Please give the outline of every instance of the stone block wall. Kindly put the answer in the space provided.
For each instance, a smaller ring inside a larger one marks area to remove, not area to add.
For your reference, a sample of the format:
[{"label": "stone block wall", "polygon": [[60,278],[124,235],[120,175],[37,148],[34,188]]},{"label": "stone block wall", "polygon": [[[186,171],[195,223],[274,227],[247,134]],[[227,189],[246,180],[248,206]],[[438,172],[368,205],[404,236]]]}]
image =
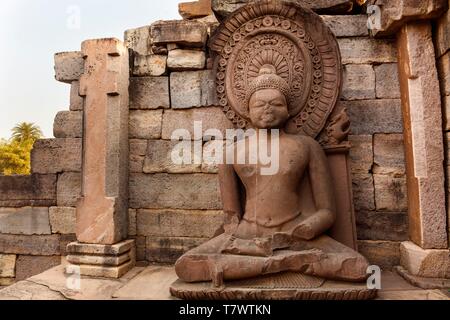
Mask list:
[{"label": "stone block wall", "polygon": [[[215,95],[213,63],[205,46],[208,37],[216,24],[208,18],[206,23],[193,20],[158,22],[153,25],[127,31],[125,35],[126,42],[134,54],[130,92],[130,214],[132,224],[130,230],[138,242],[138,259],[145,259],[151,262],[172,263],[183,253],[212,237],[222,221],[221,205],[216,167],[204,163],[179,167],[171,162],[170,154],[176,142],[170,141],[173,131],[180,128],[187,129],[194,140],[193,122],[203,120],[203,131],[214,127],[222,131],[232,127],[219,108]],[[402,132],[403,132],[397,64],[397,52],[394,38],[378,40],[369,37],[366,15],[322,16],[338,38],[344,67],[344,80],[341,103],[347,109],[352,121],[352,134],[350,138],[353,148],[351,153],[354,197],[360,250],[375,263],[388,268],[398,264],[400,242],[408,239],[406,182]],[[203,136],[203,148],[208,148],[210,138]],[[183,30],[191,30],[188,37]]]},{"label": "stone block wall", "polygon": [[[445,150],[446,182],[447,208],[449,207],[450,191],[450,11],[448,11],[434,23],[434,39],[435,45],[437,66],[440,83],[443,113],[443,123]],[[450,234],[450,214],[448,213],[448,221],[447,226],[448,230],[448,234]]]},{"label": "stone block wall", "polygon": [[[173,131],[182,128],[187,129],[203,150],[199,157],[215,143],[204,133],[208,129],[215,128],[223,132],[232,126],[220,109],[215,95],[213,62],[206,47],[208,39],[218,23],[210,16],[194,20],[162,21],[125,32],[125,41],[131,52],[130,74],[129,167],[129,235],[137,241],[137,260],[172,264],[181,254],[211,238],[222,223],[223,217],[216,166],[207,164],[204,158],[198,164],[178,166],[173,164],[170,155],[175,144],[171,139]],[[370,39],[366,24],[366,15],[334,15],[322,17],[337,36],[342,55],[344,78],[341,103],[347,109],[352,122],[351,142],[353,146],[351,153],[354,200],[360,251],[375,264],[388,268],[399,264],[399,243],[407,238],[407,206],[400,98],[397,70],[397,53],[394,39]],[[41,140],[36,143],[32,155],[32,175],[25,177],[0,177],[0,286],[38,273],[60,262],[60,257],[65,255],[66,244],[75,240],[76,203],[81,191],[81,169],[83,125],[83,99],[79,94],[79,79],[85,65],[80,52],[69,52],[55,55],[56,80],[70,84],[71,88],[69,109],[56,114],[54,126],[54,139]],[[203,134],[195,135],[193,121],[203,121]]]},{"label": "stone block wall", "polygon": [[36,141],[31,156],[31,168],[32,174],[28,176],[0,176],[0,286],[23,280],[60,264],[62,256],[66,256],[66,245],[75,240],[76,203],[81,191],[82,133],[82,120],[83,100],[78,94],[78,80],[83,72],[83,59],[80,52],[68,52],[55,55],[55,79],[71,85],[70,111],[62,111],[56,115],[54,125],[54,138]]}]

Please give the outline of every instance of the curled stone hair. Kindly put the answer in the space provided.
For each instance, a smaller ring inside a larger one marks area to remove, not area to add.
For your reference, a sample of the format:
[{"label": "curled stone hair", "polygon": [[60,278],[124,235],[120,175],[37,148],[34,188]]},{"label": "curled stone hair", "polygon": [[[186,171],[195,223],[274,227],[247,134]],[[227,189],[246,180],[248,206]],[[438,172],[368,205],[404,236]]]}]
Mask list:
[{"label": "curled stone hair", "polygon": [[282,78],[276,74],[276,68],[272,65],[267,64],[262,66],[259,72],[259,76],[252,80],[249,84],[246,99],[246,106],[248,111],[250,99],[254,93],[260,90],[265,89],[276,89],[280,91],[285,97],[287,102],[289,99],[290,88],[287,82]]}]

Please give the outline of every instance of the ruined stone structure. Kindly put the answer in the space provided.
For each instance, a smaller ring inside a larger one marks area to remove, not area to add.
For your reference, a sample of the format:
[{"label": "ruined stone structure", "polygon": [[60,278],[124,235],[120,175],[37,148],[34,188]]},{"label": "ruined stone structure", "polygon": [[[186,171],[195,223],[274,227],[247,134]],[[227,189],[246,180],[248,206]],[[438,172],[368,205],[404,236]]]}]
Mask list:
[{"label": "ruined stone structure", "polygon": [[[125,41],[113,39],[91,40],[84,42],[81,51],[55,54],[56,79],[72,86],[69,110],[56,114],[53,139],[36,141],[32,154],[32,176],[0,177],[0,286],[24,279],[59,264],[63,255],[84,274],[118,278],[138,261],[173,263],[184,253],[210,239],[224,221],[217,174],[219,169],[206,163],[180,166],[174,165],[170,159],[172,131],[181,128],[188,129],[193,140],[203,140],[203,149],[217,142],[194,132],[193,121],[203,121],[203,129],[216,128],[223,131],[234,126],[221,110],[216,91],[215,64],[207,42],[223,19],[247,1],[212,0],[200,1],[179,6],[184,20],[155,22],[151,25],[125,31]],[[395,269],[411,282],[424,287],[446,287],[450,277],[449,240],[450,231],[449,198],[450,161],[448,151],[450,136],[450,40],[448,0],[406,1],[371,0],[360,6],[363,1],[338,0],[318,1],[291,0],[312,9],[319,14],[337,38],[343,67],[342,89],[338,108],[347,110],[351,122],[350,151],[353,197],[358,251],[372,263],[386,269]],[[380,28],[368,30],[366,8],[371,5],[379,7]],[[211,2],[219,21],[212,15]]]}]

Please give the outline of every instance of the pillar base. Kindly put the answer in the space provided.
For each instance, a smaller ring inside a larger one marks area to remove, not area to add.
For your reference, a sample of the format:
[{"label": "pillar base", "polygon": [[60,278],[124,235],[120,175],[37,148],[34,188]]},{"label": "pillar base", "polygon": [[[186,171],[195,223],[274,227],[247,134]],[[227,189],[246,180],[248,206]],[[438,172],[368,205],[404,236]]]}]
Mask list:
[{"label": "pillar base", "polygon": [[407,280],[411,282],[424,283],[424,280],[428,278],[436,280],[438,281],[430,281],[436,285],[447,279],[447,287],[450,280],[450,251],[447,249],[428,249],[430,250],[423,249],[412,242],[407,241],[402,243],[400,247],[400,258],[401,270],[399,273]]},{"label": "pillar base", "polygon": [[438,289],[446,289],[450,288],[450,279],[438,278],[428,278],[420,277],[412,275],[406,270],[402,266],[398,266],[394,268],[397,273],[408,282],[413,285],[420,288],[427,290]]},{"label": "pillar base", "polygon": [[66,267],[66,273],[71,274],[78,274],[84,276],[111,278],[120,278],[133,268],[136,262],[135,247],[135,240],[126,240],[114,245],[87,244],[83,243],[75,242],[68,244],[67,249],[68,253],[67,260],[69,264]]}]

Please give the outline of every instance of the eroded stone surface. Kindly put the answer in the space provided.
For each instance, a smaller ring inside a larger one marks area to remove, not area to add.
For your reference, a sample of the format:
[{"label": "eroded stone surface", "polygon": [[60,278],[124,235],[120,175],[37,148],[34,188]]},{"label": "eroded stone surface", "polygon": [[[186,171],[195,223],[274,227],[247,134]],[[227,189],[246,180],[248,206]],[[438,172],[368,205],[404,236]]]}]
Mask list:
[{"label": "eroded stone surface", "polygon": [[68,83],[79,80],[84,71],[84,61],[82,53],[78,51],[74,52],[64,52],[55,54],[54,58],[55,62],[55,77],[57,81]]},{"label": "eroded stone surface", "polygon": [[374,191],[375,193],[374,187],[373,178],[371,174],[352,174],[353,193],[353,197],[355,210],[375,210],[375,205],[374,198],[375,196]]},{"label": "eroded stone surface", "polygon": [[363,240],[377,240],[400,241],[404,241],[408,239],[408,217],[406,212],[384,212],[362,211],[356,211],[356,220],[358,239]]},{"label": "eroded stone surface", "polygon": [[130,109],[147,109],[170,108],[169,87],[169,77],[135,77],[130,79]]},{"label": "eroded stone surface", "polygon": [[134,59],[133,76],[160,76],[166,73],[167,63],[167,56],[163,55],[153,55],[155,54],[147,55],[142,55],[136,54]]},{"label": "eroded stone surface", "polygon": [[83,133],[82,134],[83,126],[83,115],[81,111],[62,111],[57,114],[55,118],[53,129],[53,133],[56,138],[81,138]]},{"label": "eroded stone surface", "polygon": [[26,176],[2,176],[0,179],[0,207],[14,207],[37,206],[43,206],[41,207],[51,206],[56,204],[56,182],[57,176],[53,174],[45,175],[34,174]]},{"label": "eroded stone surface", "polygon": [[175,237],[147,237],[146,244],[146,258],[149,262],[166,263],[175,263],[178,258],[188,251],[200,245],[208,240],[207,238],[197,238]]},{"label": "eroded stone surface", "polygon": [[49,208],[27,207],[21,208],[0,208],[0,233],[4,234],[27,235],[48,235],[52,233],[50,228],[49,217]]},{"label": "eroded stone surface", "polygon": [[376,79],[376,97],[379,99],[396,99],[400,98],[400,87],[398,73],[398,63],[385,63],[374,67]]},{"label": "eroded stone surface", "polygon": [[[209,108],[203,108],[184,110],[168,110],[164,113],[163,118],[162,139],[170,141],[174,132],[180,129],[185,130],[189,133],[189,138],[192,140],[206,139],[211,136],[207,134],[209,129],[216,129],[220,131],[225,138],[226,136],[226,130],[234,128],[231,122],[225,116],[220,108],[216,107]],[[203,136],[196,136],[194,130],[194,122],[202,122]]]},{"label": "eroded stone surface", "polygon": [[162,124],[163,110],[130,110],[129,131],[129,137],[137,139],[161,139]]},{"label": "eroded stone surface", "polygon": [[359,252],[367,258],[371,264],[379,266],[384,269],[389,269],[393,267],[398,265],[400,261],[400,242],[385,241],[381,241],[359,240],[358,245]]},{"label": "eroded stone surface", "polygon": [[15,276],[16,256],[17,255],[10,255],[0,254],[0,278],[14,278]]},{"label": "eroded stone surface", "polygon": [[215,84],[213,73],[208,70],[203,71],[172,72],[170,76],[170,81],[171,103],[173,109],[183,109],[195,107],[218,105],[218,103],[214,88]]},{"label": "eroded stone surface", "polygon": [[351,161],[351,168],[352,172],[357,173],[369,173],[372,169],[374,159],[373,150],[373,139],[372,135],[350,135],[349,140],[351,143],[350,157]]},{"label": "eroded stone surface", "polygon": [[330,28],[336,37],[359,37],[368,36],[369,34],[367,26],[367,15],[321,15],[321,17],[324,21]]},{"label": "eroded stone surface", "polygon": [[41,273],[45,271],[61,264],[61,260],[60,256],[26,256],[22,255],[18,257],[16,263],[16,280],[19,281],[25,280],[33,276]]},{"label": "eroded stone surface", "polygon": [[75,172],[66,172],[59,175],[57,185],[57,206],[62,207],[75,207],[78,201],[81,196],[81,173]]},{"label": "eroded stone surface", "polygon": [[179,13],[183,18],[184,19],[191,19],[204,17],[209,15],[212,14],[211,4],[211,0],[196,0],[198,1],[185,2],[179,3]]},{"label": "eroded stone surface", "polygon": [[407,211],[408,207],[407,197],[406,178],[404,175],[396,177],[397,176],[374,174],[375,194],[376,209],[380,211]]},{"label": "eroded stone surface", "polygon": [[51,256],[60,254],[60,239],[59,235],[44,235],[40,236],[36,235],[28,236],[30,235],[12,235],[0,234],[0,252],[5,253],[11,254],[32,255]]},{"label": "eroded stone surface", "polygon": [[66,234],[72,234],[76,233],[76,208],[64,207],[51,207],[49,210],[49,215],[51,228],[53,233]]},{"label": "eroded stone surface", "polygon": [[342,60],[343,64],[358,64],[381,63],[388,63],[397,62],[397,51],[395,43],[393,40],[377,40],[366,38],[340,38],[338,41],[342,56]]},{"label": "eroded stone surface", "polygon": [[360,100],[375,99],[375,73],[372,65],[352,65],[344,65],[344,79],[342,93],[342,98],[345,100]]},{"label": "eroded stone surface", "polygon": [[450,254],[448,249],[440,250],[425,250],[410,241],[406,241],[401,243],[400,250],[400,259],[401,265],[409,271],[413,276],[436,278],[450,278]]},{"label": "eroded stone surface", "polygon": [[342,101],[341,104],[347,108],[351,123],[351,132],[355,135],[364,135],[378,133],[403,133],[402,114],[400,100],[396,99],[381,99],[379,100],[349,101]]},{"label": "eroded stone surface", "polygon": [[403,135],[399,134],[376,134],[374,137],[374,165],[373,172],[377,174],[388,174],[405,175],[405,159],[404,150]]},{"label": "eroded stone surface", "polygon": [[70,111],[81,111],[83,110],[84,100],[79,94],[79,81],[74,81],[71,83],[70,98]]},{"label": "eroded stone surface", "polygon": [[[197,142],[199,148],[195,149],[195,143],[192,141],[185,141],[181,142],[177,141],[157,140],[150,140],[148,143],[148,149],[145,158],[143,169],[143,173],[195,173],[201,172],[202,156],[202,142]],[[182,159],[186,160],[186,164],[180,162],[184,160]]]},{"label": "eroded stone surface", "polygon": [[[153,210],[138,210],[137,217],[138,235],[157,237],[189,237],[206,238],[214,236],[215,232],[220,228],[224,220],[223,211],[209,211],[187,210],[171,210],[155,209]],[[201,221],[200,225],[197,221]]]},{"label": "eroded stone surface", "polygon": [[[180,174],[130,174],[130,208],[156,208],[187,209],[207,209],[214,210],[221,209],[218,181],[216,175],[202,174],[194,174],[190,175]],[[158,186],[156,189],[149,186]]]},{"label": "eroded stone surface", "polygon": [[196,70],[202,70],[205,66],[206,60],[205,51],[188,50],[180,49],[176,49],[169,51],[167,63],[168,68],[175,71]]},{"label": "eroded stone surface", "polygon": [[154,44],[176,43],[190,47],[202,47],[206,44],[207,34],[206,26],[202,23],[194,21],[173,20],[171,21],[158,21],[151,25],[151,37]]},{"label": "eroded stone surface", "polygon": [[66,171],[77,172],[81,172],[81,161],[82,155],[81,150],[82,144],[81,139],[75,138],[69,138],[65,139],[51,139],[39,140],[35,142],[31,155],[31,162],[32,172],[40,174],[58,173]]},{"label": "eroded stone surface", "polygon": [[150,46],[150,26],[144,26],[139,28],[131,29],[125,31],[125,43],[128,48],[130,48],[137,53],[141,55],[147,55],[151,53]]}]

